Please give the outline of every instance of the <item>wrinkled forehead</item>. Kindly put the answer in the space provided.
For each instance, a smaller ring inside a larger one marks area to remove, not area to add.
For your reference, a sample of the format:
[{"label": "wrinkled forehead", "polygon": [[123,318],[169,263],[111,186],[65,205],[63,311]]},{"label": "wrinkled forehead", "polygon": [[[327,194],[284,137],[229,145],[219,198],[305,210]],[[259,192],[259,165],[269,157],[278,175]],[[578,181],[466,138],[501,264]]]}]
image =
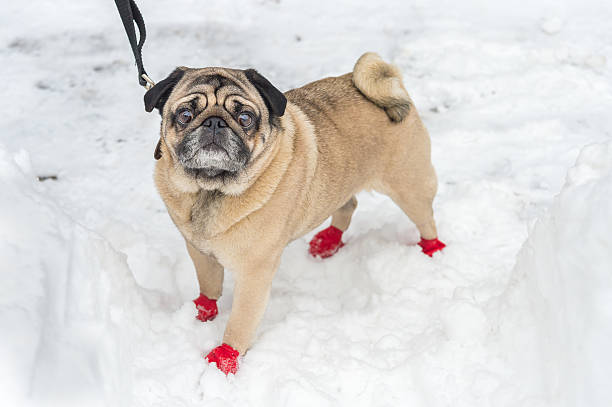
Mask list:
[{"label": "wrinkled forehead", "polygon": [[258,97],[257,91],[246,77],[242,71],[230,69],[210,67],[211,68],[193,69],[189,69],[175,88],[171,98],[175,101],[189,95],[204,95],[208,100],[208,104],[224,105],[226,99],[232,97],[240,96],[252,101],[256,101]]}]

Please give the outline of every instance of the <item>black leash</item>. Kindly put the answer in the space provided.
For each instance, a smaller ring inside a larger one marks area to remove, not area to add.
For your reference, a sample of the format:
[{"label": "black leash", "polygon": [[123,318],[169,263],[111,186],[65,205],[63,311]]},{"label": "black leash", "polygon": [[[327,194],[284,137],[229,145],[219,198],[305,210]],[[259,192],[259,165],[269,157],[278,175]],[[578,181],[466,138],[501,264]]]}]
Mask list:
[{"label": "black leash", "polygon": [[[115,0],[115,2],[121,18],[132,49],[138,71],[138,76],[139,84],[149,90],[155,84],[148,76],[143,66],[142,57],[142,50],[146,37],[146,32],[144,20],[134,0]],[[136,39],[136,34],[134,22],[138,28],[139,34],[139,39],[137,43]]]},{"label": "black leash", "polygon": [[[139,84],[149,91],[155,84],[148,76],[143,66],[142,57],[142,50],[146,37],[146,32],[144,20],[134,0],[114,0],[118,10],[131,46],[138,72],[138,78]],[[161,147],[162,139],[160,138],[157,144],[154,154],[154,159],[159,160],[162,156]],[[138,43],[136,40],[136,35],[134,23],[138,26],[139,38]]]}]

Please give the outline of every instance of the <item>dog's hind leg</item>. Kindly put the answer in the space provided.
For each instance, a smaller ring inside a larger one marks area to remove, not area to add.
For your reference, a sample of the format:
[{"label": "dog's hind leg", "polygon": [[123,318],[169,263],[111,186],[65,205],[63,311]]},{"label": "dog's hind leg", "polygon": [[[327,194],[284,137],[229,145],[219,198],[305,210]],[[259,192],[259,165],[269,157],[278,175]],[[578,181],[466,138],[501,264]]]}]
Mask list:
[{"label": "dog's hind leg", "polygon": [[221,296],[224,273],[223,266],[212,256],[202,253],[188,242],[187,245],[188,252],[194,264],[196,271],[200,289],[200,296],[193,301],[198,311],[197,318],[203,322],[214,319],[218,313],[216,301]]},{"label": "dog's hind leg", "polygon": [[336,253],[344,244],[341,239],[344,231],[349,227],[352,216],[357,206],[357,199],[353,195],[346,203],[332,214],[332,219],[331,226],[317,233],[311,241],[309,251],[312,256],[324,258],[329,257]]},{"label": "dog's hind leg", "polygon": [[352,216],[357,206],[357,200],[355,196],[352,196],[344,205],[333,213],[332,216],[331,226],[335,227],[343,232],[347,230],[350,224]]},{"label": "dog's hind leg", "polygon": [[404,182],[397,182],[397,178],[392,184],[389,191],[385,191],[390,198],[396,203],[418,228],[421,238],[419,244],[425,254],[431,256],[436,252],[444,248],[445,244],[438,240],[436,225],[434,220],[432,204],[437,190],[437,179],[433,167],[429,166],[422,169],[420,174],[416,177],[407,180],[403,179]]}]

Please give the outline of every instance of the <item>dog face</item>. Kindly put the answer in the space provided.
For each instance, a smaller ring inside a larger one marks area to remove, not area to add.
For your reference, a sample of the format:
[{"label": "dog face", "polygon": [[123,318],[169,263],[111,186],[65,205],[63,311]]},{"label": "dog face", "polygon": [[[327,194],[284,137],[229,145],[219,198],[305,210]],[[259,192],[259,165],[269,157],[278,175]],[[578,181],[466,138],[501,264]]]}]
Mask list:
[{"label": "dog face", "polygon": [[[188,189],[198,188],[236,194],[244,190],[253,179],[259,162],[263,161],[275,142],[280,129],[280,118],[284,113],[287,98],[255,70],[237,70],[221,68],[205,68],[201,69],[177,68],[169,77],[159,82],[145,94],[145,107],[148,112],[157,107],[162,117],[161,138],[176,170],[184,180]],[[156,158],[162,153],[158,146]]]}]

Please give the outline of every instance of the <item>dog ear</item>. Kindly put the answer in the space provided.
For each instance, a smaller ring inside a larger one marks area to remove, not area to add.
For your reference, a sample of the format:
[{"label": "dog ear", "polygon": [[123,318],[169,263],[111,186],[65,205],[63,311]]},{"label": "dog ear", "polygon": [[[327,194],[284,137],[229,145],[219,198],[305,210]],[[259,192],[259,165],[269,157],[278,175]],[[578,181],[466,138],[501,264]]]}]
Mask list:
[{"label": "dog ear", "polygon": [[287,100],[283,93],[281,92],[269,82],[266,78],[261,75],[254,69],[248,69],[244,71],[247,78],[253,84],[260,94],[272,116],[273,115],[279,117],[283,115],[285,111]]},{"label": "dog ear", "polygon": [[159,82],[145,93],[144,97],[145,111],[150,112],[156,107],[161,115],[164,106],[170,94],[175,86],[184,75],[184,70],[177,68],[167,77]]}]

